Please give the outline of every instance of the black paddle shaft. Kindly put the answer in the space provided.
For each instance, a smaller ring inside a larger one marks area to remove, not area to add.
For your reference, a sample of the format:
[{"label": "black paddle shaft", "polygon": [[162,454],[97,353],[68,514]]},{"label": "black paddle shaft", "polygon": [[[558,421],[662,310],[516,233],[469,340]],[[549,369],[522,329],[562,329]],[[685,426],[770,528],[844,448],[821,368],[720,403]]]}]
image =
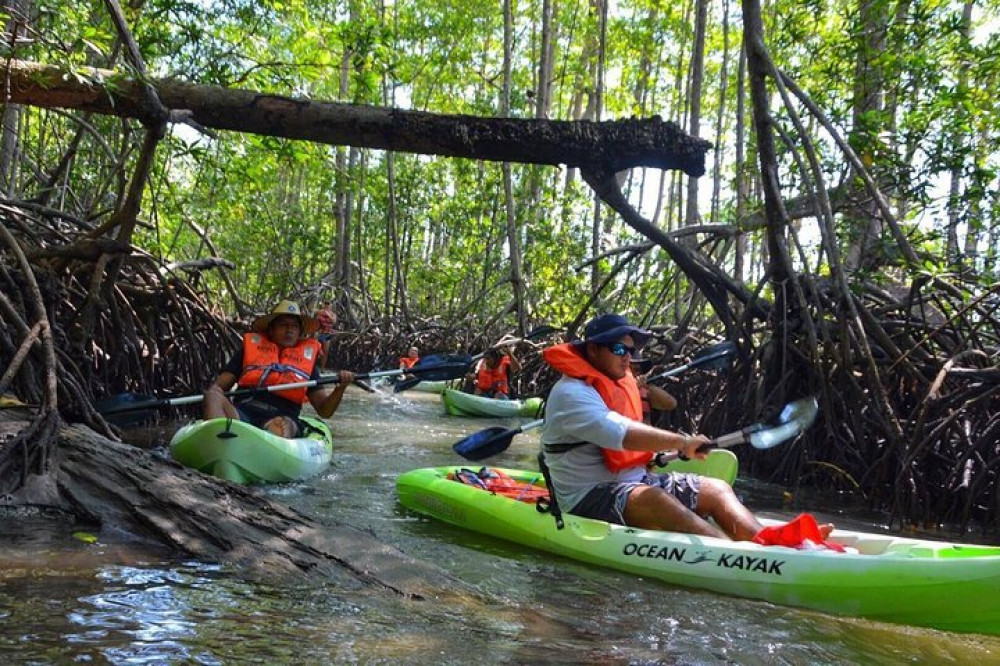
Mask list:
[{"label": "black paddle shaft", "polygon": [[[436,354],[421,359],[412,367],[419,368],[426,361],[437,363],[465,362],[469,369],[477,361],[485,356],[486,351],[474,356],[464,355]],[[492,349],[517,343],[523,341],[530,341],[561,330],[548,324],[532,328],[523,338],[516,338],[498,343],[489,348]],[[394,393],[402,392],[414,387],[423,381],[434,381],[435,378],[421,375],[408,378],[396,383],[393,389]],[[416,374],[411,370],[406,374]]]},{"label": "black paddle shaft", "polygon": [[[123,400],[97,411],[103,415],[107,415],[170,406],[179,406],[201,402],[204,398],[203,393],[194,395],[139,401]],[[464,376],[469,363],[462,361],[452,361],[406,370],[407,374],[418,374],[427,380],[436,381],[454,379]],[[286,384],[240,389],[228,393],[226,397],[233,398],[305,387],[312,387],[336,383],[340,381],[338,375],[318,379]],[[377,372],[358,374],[354,379],[361,380],[403,374],[404,370],[389,370]]]}]

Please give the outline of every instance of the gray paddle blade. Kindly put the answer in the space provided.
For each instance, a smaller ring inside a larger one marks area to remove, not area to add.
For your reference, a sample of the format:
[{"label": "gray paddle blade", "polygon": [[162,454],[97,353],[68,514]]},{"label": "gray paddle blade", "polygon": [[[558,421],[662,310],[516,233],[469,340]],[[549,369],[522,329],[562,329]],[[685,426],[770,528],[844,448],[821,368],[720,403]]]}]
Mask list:
[{"label": "gray paddle blade", "polygon": [[760,430],[749,435],[749,442],[755,449],[770,449],[798,435],[810,426],[814,421],[818,411],[818,404],[814,396],[797,400],[786,405],[779,416],[779,426]]},{"label": "gray paddle blade", "polygon": [[749,435],[749,442],[754,448],[763,450],[772,448],[794,437],[802,431],[797,423],[786,423],[788,424],[754,432]]},{"label": "gray paddle blade", "polygon": [[794,401],[786,405],[779,416],[779,424],[792,423],[798,423],[803,431],[812,425],[818,412],[818,403],[815,397],[809,397]]}]

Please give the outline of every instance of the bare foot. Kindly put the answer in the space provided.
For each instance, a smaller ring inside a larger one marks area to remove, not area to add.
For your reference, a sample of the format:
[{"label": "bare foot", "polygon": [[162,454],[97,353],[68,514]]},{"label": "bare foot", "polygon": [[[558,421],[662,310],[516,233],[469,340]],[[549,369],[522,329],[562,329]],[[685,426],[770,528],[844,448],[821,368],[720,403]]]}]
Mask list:
[{"label": "bare foot", "polygon": [[289,424],[287,419],[279,416],[271,419],[264,424],[264,429],[280,437],[288,438],[291,434]]},{"label": "bare foot", "polygon": [[822,537],[825,541],[829,537],[833,530],[835,529],[833,523],[825,523],[827,524],[818,525],[819,530]]}]

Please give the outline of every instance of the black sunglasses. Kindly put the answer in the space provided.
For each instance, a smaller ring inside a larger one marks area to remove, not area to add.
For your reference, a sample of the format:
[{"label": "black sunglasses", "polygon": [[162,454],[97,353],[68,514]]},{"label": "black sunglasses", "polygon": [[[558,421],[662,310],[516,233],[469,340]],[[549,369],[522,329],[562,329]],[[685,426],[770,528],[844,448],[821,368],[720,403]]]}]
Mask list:
[{"label": "black sunglasses", "polygon": [[636,347],[632,346],[628,346],[621,342],[604,345],[610,351],[612,355],[620,357],[627,355],[634,355],[636,351]]}]

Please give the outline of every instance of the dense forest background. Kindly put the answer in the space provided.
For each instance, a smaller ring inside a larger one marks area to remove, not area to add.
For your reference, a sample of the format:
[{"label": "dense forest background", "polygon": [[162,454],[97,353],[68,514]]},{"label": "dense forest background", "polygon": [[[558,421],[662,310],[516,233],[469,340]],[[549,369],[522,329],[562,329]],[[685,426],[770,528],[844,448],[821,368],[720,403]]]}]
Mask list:
[{"label": "dense forest background", "polygon": [[[665,364],[717,339],[738,340],[740,359],[729,375],[673,385],[687,411],[679,427],[739,426],[804,393],[821,395],[821,421],[794,448],[745,458],[746,469],[769,478],[843,491],[913,522],[998,527],[1000,444],[997,398],[997,256],[1000,227],[1000,3],[898,0],[771,3],[547,0],[488,2],[282,2],[138,0],[131,3],[6,0],[3,45],[7,86],[0,140],[0,219],[3,223],[1,389],[101,426],[88,402],[113,392],[194,391],[217,370],[242,324],[283,297],[314,307],[331,302],[340,318],[339,361],[357,371],[388,365],[412,343],[428,351],[479,350],[502,335],[547,322],[573,333],[596,312],[617,309],[659,332],[654,357]],[[661,118],[712,144],[701,179],[671,169],[635,168],[617,173],[627,207],[616,205],[579,168],[532,163],[530,145],[512,161],[465,159],[418,149],[386,151],[346,140],[340,145],[205,128],[180,107],[152,123],[151,114],[88,110],[58,86],[93,85],[109,99],[127,80],[144,84],[150,106],[174,84],[195,84],[292,98],[480,117],[570,121]],[[31,97],[23,62],[59,70],[53,95]],[[45,464],[43,456],[8,466],[22,470]]]}]

